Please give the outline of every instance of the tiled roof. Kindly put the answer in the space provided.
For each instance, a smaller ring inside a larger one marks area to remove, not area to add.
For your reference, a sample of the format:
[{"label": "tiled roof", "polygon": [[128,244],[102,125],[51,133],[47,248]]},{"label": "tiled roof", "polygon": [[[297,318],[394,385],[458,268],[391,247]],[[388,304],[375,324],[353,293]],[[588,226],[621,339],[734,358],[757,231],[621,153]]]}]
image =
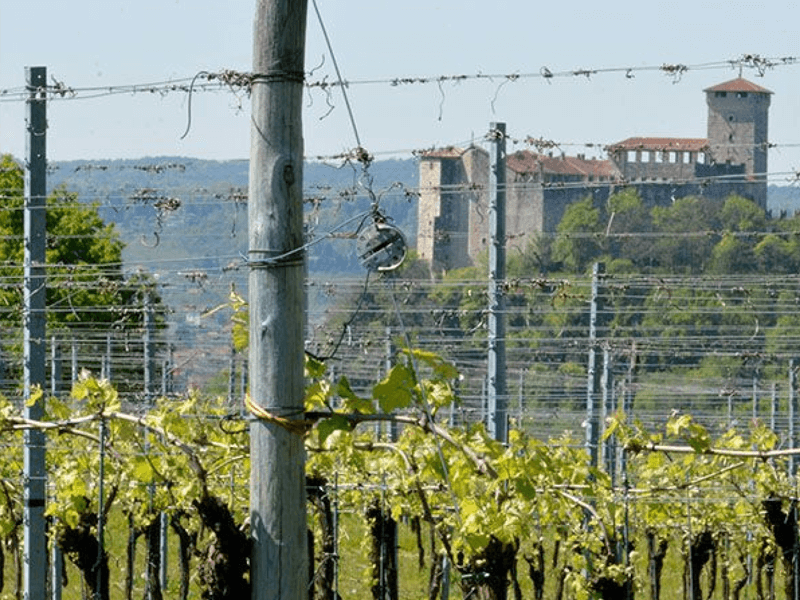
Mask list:
[{"label": "tiled roof", "polygon": [[613,177],[619,175],[618,171],[610,161],[563,155],[555,156],[534,153],[529,151],[519,151],[506,157],[506,167],[517,173],[524,173],[541,172],[549,174],[604,177]]},{"label": "tiled roof", "polygon": [[703,91],[708,92],[746,92],[768,94],[772,94],[773,92],[743,78],[740,77],[714,86],[713,86]]},{"label": "tiled roof", "polygon": [[680,151],[684,151],[699,152],[707,149],[709,143],[707,139],[703,138],[676,138],[654,137],[633,137],[608,146],[607,150],[610,152],[621,150]]}]

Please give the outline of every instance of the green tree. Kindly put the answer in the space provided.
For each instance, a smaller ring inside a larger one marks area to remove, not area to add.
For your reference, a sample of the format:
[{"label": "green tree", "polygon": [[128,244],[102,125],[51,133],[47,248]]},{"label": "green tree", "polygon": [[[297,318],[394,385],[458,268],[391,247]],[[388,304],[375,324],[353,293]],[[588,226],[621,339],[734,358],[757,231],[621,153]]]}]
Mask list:
[{"label": "green tree", "polygon": [[[48,321],[52,323],[106,322],[128,317],[130,313],[113,310],[119,304],[127,304],[123,288],[122,257],[123,245],[113,225],[104,223],[97,213],[97,207],[80,203],[76,195],[58,188],[48,197],[46,218],[47,240],[46,252]],[[0,213],[0,276],[4,284],[0,290],[0,303],[13,311],[1,314],[0,318],[17,320],[15,312],[21,307],[22,301],[20,283],[22,278],[24,222],[23,215],[24,201],[23,172],[10,156],[4,156],[0,163],[3,209]],[[98,311],[97,306],[111,309]]]},{"label": "green tree", "polygon": [[763,209],[748,199],[733,195],[726,199],[720,210],[719,215],[720,224],[724,230],[723,237],[713,248],[708,268],[709,272],[722,274],[751,272],[758,268],[754,247],[763,236],[766,226],[766,215]]},{"label": "green tree", "polygon": [[707,264],[713,247],[717,240],[715,233],[720,229],[718,202],[706,198],[687,197],[677,200],[669,207],[654,207],[651,212],[655,231],[660,234],[655,246],[655,255],[661,267],[674,273],[702,273]]},{"label": "green tree", "polygon": [[537,277],[545,275],[553,269],[552,250],[552,243],[550,237],[541,233],[532,235],[522,252],[510,252],[507,261],[507,274],[509,278],[526,278]]},{"label": "green tree", "polygon": [[553,257],[556,261],[560,261],[569,270],[575,272],[583,272],[586,268],[600,253],[601,249],[598,238],[601,231],[600,210],[593,205],[592,197],[588,197],[583,200],[574,203],[567,207],[563,217],[557,228],[558,235],[553,247]]},{"label": "green tree", "polygon": [[[47,323],[51,333],[62,332],[73,334],[89,325],[121,330],[137,329],[142,326],[146,291],[158,319],[164,310],[150,277],[140,274],[127,277],[123,270],[122,250],[124,246],[113,224],[106,224],[99,215],[97,205],[81,203],[76,194],[59,187],[47,197],[46,230]],[[0,157],[0,268],[0,325],[11,331],[19,330],[23,305],[24,213],[24,181],[22,168],[10,155]]]},{"label": "green tree", "polygon": [[646,267],[653,261],[652,248],[652,242],[646,234],[652,232],[652,220],[650,211],[644,204],[637,190],[633,188],[628,188],[609,197],[608,206],[609,219],[606,232],[610,235],[612,240],[611,252],[613,258],[625,261],[638,268]]},{"label": "green tree", "polygon": [[787,218],[783,217],[771,222],[771,232],[766,234],[755,246],[754,250],[758,263],[758,267],[761,272],[768,272],[785,274],[797,272],[800,268],[800,230],[800,216],[796,215]]},{"label": "green tree", "polygon": [[764,210],[756,204],[750,200],[736,195],[732,195],[726,199],[720,212],[720,218],[722,225],[727,231],[742,232],[763,232],[766,224],[766,215]]},{"label": "green tree", "polygon": [[753,272],[757,264],[752,244],[741,237],[732,232],[726,232],[712,250],[707,270],[709,274],[722,274]]},{"label": "green tree", "polygon": [[760,272],[782,274],[795,273],[800,265],[796,244],[782,236],[774,233],[768,233],[755,246],[753,250],[757,268]]}]

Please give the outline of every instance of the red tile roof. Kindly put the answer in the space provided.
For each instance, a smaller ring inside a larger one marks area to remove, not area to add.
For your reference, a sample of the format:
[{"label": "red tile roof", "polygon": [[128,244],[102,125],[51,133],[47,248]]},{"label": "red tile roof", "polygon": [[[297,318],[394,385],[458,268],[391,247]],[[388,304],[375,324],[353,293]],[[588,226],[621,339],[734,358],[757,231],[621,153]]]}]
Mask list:
[{"label": "red tile roof", "polygon": [[703,91],[708,92],[746,92],[768,94],[772,94],[773,92],[743,78],[740,77],[714,86],[713,86]]},{"label": "red tile roof", "polygon": [[677,138],[655,137],[632,137],[607,147],[607,151],[612,152],[619,150],[625,151],[630,150],[669,151],[684,151],[699,152],[707,149],[709,143],[707,139],[703,138]]},{"label": "red tile roof", "polygon": [[534,153],[526,150],[522,150],[507,156],[506,161],[507,168],[517,173],[525,173],[540,172],[551,174],[580,176],[611,177],[619,176],[619,172],[610,161],[563,155],[555,156]]}]

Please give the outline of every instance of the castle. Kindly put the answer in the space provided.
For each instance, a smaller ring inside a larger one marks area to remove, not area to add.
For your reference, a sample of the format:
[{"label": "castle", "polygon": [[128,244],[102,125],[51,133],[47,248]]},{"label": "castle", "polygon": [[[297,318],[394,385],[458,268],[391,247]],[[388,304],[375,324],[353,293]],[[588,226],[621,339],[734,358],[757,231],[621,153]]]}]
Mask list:
[{"label": "castle", "polygon": [[[506,156],[506,234],[508,247],[524,249],[534,233],[554,232],[569,204],[591,196],[596,204],[604,203],[611,194],[631,185],[635,185],[646,206],[666,205],[678,198],[692,195],[721,199],[737,194],[750,199],[766,210],[767,181],[768,112],[772,92],[740,77],[704,90],[708,107],[707,138],[633,137],[606,147],[607,159],[588,159],[583,155],[573,156],[546,154],[523,150]],[[423,153],[419,166],[420,197],[418,211],[417,253],[437,272],[471,265],[479,253],[489,246],[488,196],[489,156],[485,150],[471,146],[467,148],[449,148]]]}]

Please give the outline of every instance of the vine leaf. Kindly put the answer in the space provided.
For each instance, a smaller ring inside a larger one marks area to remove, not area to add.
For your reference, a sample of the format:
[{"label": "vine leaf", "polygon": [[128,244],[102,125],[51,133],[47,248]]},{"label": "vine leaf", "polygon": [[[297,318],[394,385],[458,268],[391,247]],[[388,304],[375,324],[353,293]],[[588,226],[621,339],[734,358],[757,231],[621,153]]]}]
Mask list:
[{"label": "vine leaf", "polygon": [[515,489],[524,499],[529,501],[535,499],[537,495],[537,490],[528,478],[524,477],[517,477],[514,481],[514,485]]},{"label": "vine leaf", "polygon": [[338,380],[336,390],[337,394],[343,401],[343,408],[345,412],[356,412],[364,414],[371,414],[375,412],[373,404],[370,400],[359,397],[352,389],[347,378],[343,377]]},{"label": "vine leaf", "polygon": [[134,461],[132,475],[135,479],[144,483],[150,483],[154,481],[154,476],[155,474],[151,464],[146,457],[137,457]]},{"label": "vine leaf", "polygon": [[474,550],[479,550],[487,546],[489,542],[490,536],[486,531],[485,522],[486,517],[483,512],[481,504],[476,500],[471,498],[467,498],[461,501],[461,514],[463,521],[463,530],[467,544]]},{"label": "vine leaf", "polygon": [[305,373],[306,377],[316,379],[324,376],[327,368],[324,362],[308,355],[305,355]]},{"label": "vine leaf", "polygon": [[433,373],[434,379],[441,379],[445,380],[457,378],[459,374],[457,369],[453,364],[434,352],[415,349],[410,352],[415,359],[432,369]]},{"label": "vine leaf", "polygon": [[29,399],[27,400],[26,405],[27,407],[31,407],[35,405],[43,396],[43,392],[40,386],[36,386],[32,388]]},{"label": "vine leaf", "polygon": [[680,415],[669,420],[666,429],[669,435],[677,437],[682,437],[686,442],[695,452],[700,453],[706,452],[710,448],[712,443],[711,438],[706,428],[694,421],[690,415]]},{"label": "vine leaf", "polygon": [[346,416],[341,414],[333,414],[332,416],[320,421],[317,427],[320,445],[324,445],[325,442],[330,435],[337,431],[348,430],[352,428],[350,422]]},{"label": "vine leaf", "polygon": [[327,381],[321,380],[311,384],[306,388],[305,405],[310,410],[317,408],[326,408],[328,405],[328,401],[330,394],[330,385]]},{"label": "vine leaf", "polygon": [[416,380],[413,372],[407,366],[400,364],[393,367],[385,379],[373,387],[373,395],[379,406],[382,411],[388,413],[398,409],[406,408],[414,403],[415,399],[413,392],[416,388]]}]

